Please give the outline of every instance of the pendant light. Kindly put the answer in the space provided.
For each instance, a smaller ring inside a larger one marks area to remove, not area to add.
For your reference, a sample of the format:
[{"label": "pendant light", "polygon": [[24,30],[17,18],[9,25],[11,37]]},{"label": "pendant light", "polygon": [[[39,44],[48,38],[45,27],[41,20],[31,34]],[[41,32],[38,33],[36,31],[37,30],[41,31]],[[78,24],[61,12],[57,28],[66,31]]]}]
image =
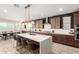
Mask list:
[{"label": "pendant light", "polygon": [[25,22],[29,22],[30,20],[30,5],[26,5],[28,6],[25,6]]},{"label": "pendant light", "polygon": [[26,25],[30,20],[30,5],[26,5],[28,6],[25,6],[25,19],[23,23],[24,23],[24,27],[26,30]]}]

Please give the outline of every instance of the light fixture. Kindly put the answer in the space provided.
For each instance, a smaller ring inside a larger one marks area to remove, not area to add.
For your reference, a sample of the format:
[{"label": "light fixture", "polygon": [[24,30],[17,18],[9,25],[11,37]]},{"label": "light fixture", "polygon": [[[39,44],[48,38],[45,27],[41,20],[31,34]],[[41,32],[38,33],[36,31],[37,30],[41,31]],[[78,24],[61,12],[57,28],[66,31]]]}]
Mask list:
[{"label": "light fixture", "polygon": [[28,23],[30,19],[30,5],[28,5],[24,7],[25,11],[25,20],[21,23],[23,23],[25,28],[26,28],[26,23]]},{"label": "light fixture", "polygon": [[63,11],[63,8],[59,8],[59,11]]},{"label": "light fixture", "polygon": [[26,7],[25,5],[25,22],[28,21],[29,23],[30,19],[30,7],[29,3]]},{"label": "light fixture", "polygon": [[4,9],[3,12],[6,13],[7,13],[7,9]]}]

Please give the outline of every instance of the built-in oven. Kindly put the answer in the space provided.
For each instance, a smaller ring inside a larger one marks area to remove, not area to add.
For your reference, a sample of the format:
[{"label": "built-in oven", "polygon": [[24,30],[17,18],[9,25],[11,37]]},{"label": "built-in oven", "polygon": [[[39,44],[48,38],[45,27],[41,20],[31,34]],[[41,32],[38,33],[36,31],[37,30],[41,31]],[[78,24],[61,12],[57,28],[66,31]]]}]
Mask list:
[{"label": "built-in oven", "polygon": [[79,28],[76,28],[76,31],[79,32]]},{"label": "built-in oven", "polygon": [[79,39],[79,34],[75,34],[77,35],[76,38]]},{"label": "built-in oven", "polygon": [[79,25],[76,25],[75,30],[76,41],[77,40],[79,40]]}]

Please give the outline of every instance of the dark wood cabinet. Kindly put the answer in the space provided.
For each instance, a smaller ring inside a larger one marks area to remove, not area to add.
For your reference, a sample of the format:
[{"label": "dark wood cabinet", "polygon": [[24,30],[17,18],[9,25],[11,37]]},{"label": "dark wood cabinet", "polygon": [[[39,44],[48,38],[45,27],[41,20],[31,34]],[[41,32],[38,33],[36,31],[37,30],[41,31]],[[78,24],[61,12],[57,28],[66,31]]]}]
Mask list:
[{"label": "dark wood cabinet", "polygon": [[53,37],[53,41],[57,43],[64,43],[65,39],[64,41],[63,36],[56,34],[54,34]]},{"label": "dark wood cabinet", "polygon": [[53,37],[53,42],[59,43],[67,45],[73,46],[74,38],[74,36],[64,35],[58,34],[54,34]]},{"label": "dark wood cabinet", "polygon": [[79,25],[79,12],[75,13],[74,14],[75,25]]},{"label": "dark wood cabinet", "polygon": [[43,28],[43,20],[36,20],[35,23],[35,27],[38,28]]},{"label": "dark wood cabinet", "polygon": [[[78,37],[79,34],[78,33],[79,29],[78,31],[79,23],[79,12],[75,12],[74,15],[74,21],[75,31],[75,35],[74,46],[78,48],[79,48],[79,39],[78,41],[79,35]],[[76,41],[76,39],[77,39],[77,40]]]},{"label": "dark wood cabinet", "polygon": [[75,36],[66,35],[54,34],[53,37],[53,42],[54,42],[67,45],[79,48],[79,40],[75,40]]},{"label": "dark wood cabinet", "polygon": [[74,40],[74,47],[75,47],[79,48],[79,40]]},{"label": "dark wood cabinet", "polygon": [[47,23],[46,22],[46,19],[43,19],[43,24]]},{"label": "dark wood cabinet", "polygon": [[51,27],[54,28],[59,29],[60,27],[60,16],[56,16],[56,17],[51,18]]},{"label": "dark wood cabinet", "polygon": [[66,38],[66,44],[72,46],[74,45],[74,36],[68,36],[64,37]]}]

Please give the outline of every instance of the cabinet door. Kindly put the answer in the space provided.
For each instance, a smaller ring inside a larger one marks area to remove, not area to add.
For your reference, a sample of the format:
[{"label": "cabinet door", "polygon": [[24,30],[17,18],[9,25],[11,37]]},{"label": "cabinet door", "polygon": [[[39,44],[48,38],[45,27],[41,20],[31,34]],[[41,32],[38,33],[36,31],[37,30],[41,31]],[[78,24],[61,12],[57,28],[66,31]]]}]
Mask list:
[{"label": "cabinet door", "polygon": [[35,23],[35,27],[38,28],[42,28],[43,27],[43,23],[42,20],[36,20]]},{"label": "cabinet door", "polygon": [[66,36],[64,35],[58,35],[58,38],[60,38],[59,43],[64,44],[66,44]]},{"label": "cabinet door", "polygon": [[74,47],[75,47],[79,48],[79,41],[78,40],[74,40]]},{"label": "cabinet door", "polygon": [[56,29],[60,28],[60,17],[55,17],[51,18],[51,26],[52,28],[56,28]]},{"label": "cabinet door", "polygon": [[53,41],[57,43],[65,44],[66,40],[64,35],[59,35],[57,34],[53,36]]},{"label": "cabinet door", "polygon": [[53,35],[52,39],[54,43],[55,42],[58,43],[58,40],[56,35]]},{"label": "cabinet door", "polygon": [[39,27],[38,22],[36,19],[35,23],[35,27],[38,28]]},{"label": "cabinet door", "polygon": [[53,35],[53,42],[54,42],[67,45],[72,46],[73,46],[74,36],[62,35],[58,34],[60,35],[57,34],[55,35]]},{"label": "cabinet door", "polygon": [[39,28],[43,28],[43,20],[39,20]]},{"label": "cabinet door", "polygon": [[66,36],[66,44],[72,46],[74,45],[74,36]]},{"label": "cabinet door", "polygon": [[55,18],[51,18],[51,28],[55,28]]},{"label": "cabinet door", "polygon": [[56,17],[55,20],[55,28],[58,28],[59,30],[60,26],[60,17]]},{"label": "cabinet door", "polygon": [[79,12],[77,13],[74,14],[75,25],[79,25]]}]

